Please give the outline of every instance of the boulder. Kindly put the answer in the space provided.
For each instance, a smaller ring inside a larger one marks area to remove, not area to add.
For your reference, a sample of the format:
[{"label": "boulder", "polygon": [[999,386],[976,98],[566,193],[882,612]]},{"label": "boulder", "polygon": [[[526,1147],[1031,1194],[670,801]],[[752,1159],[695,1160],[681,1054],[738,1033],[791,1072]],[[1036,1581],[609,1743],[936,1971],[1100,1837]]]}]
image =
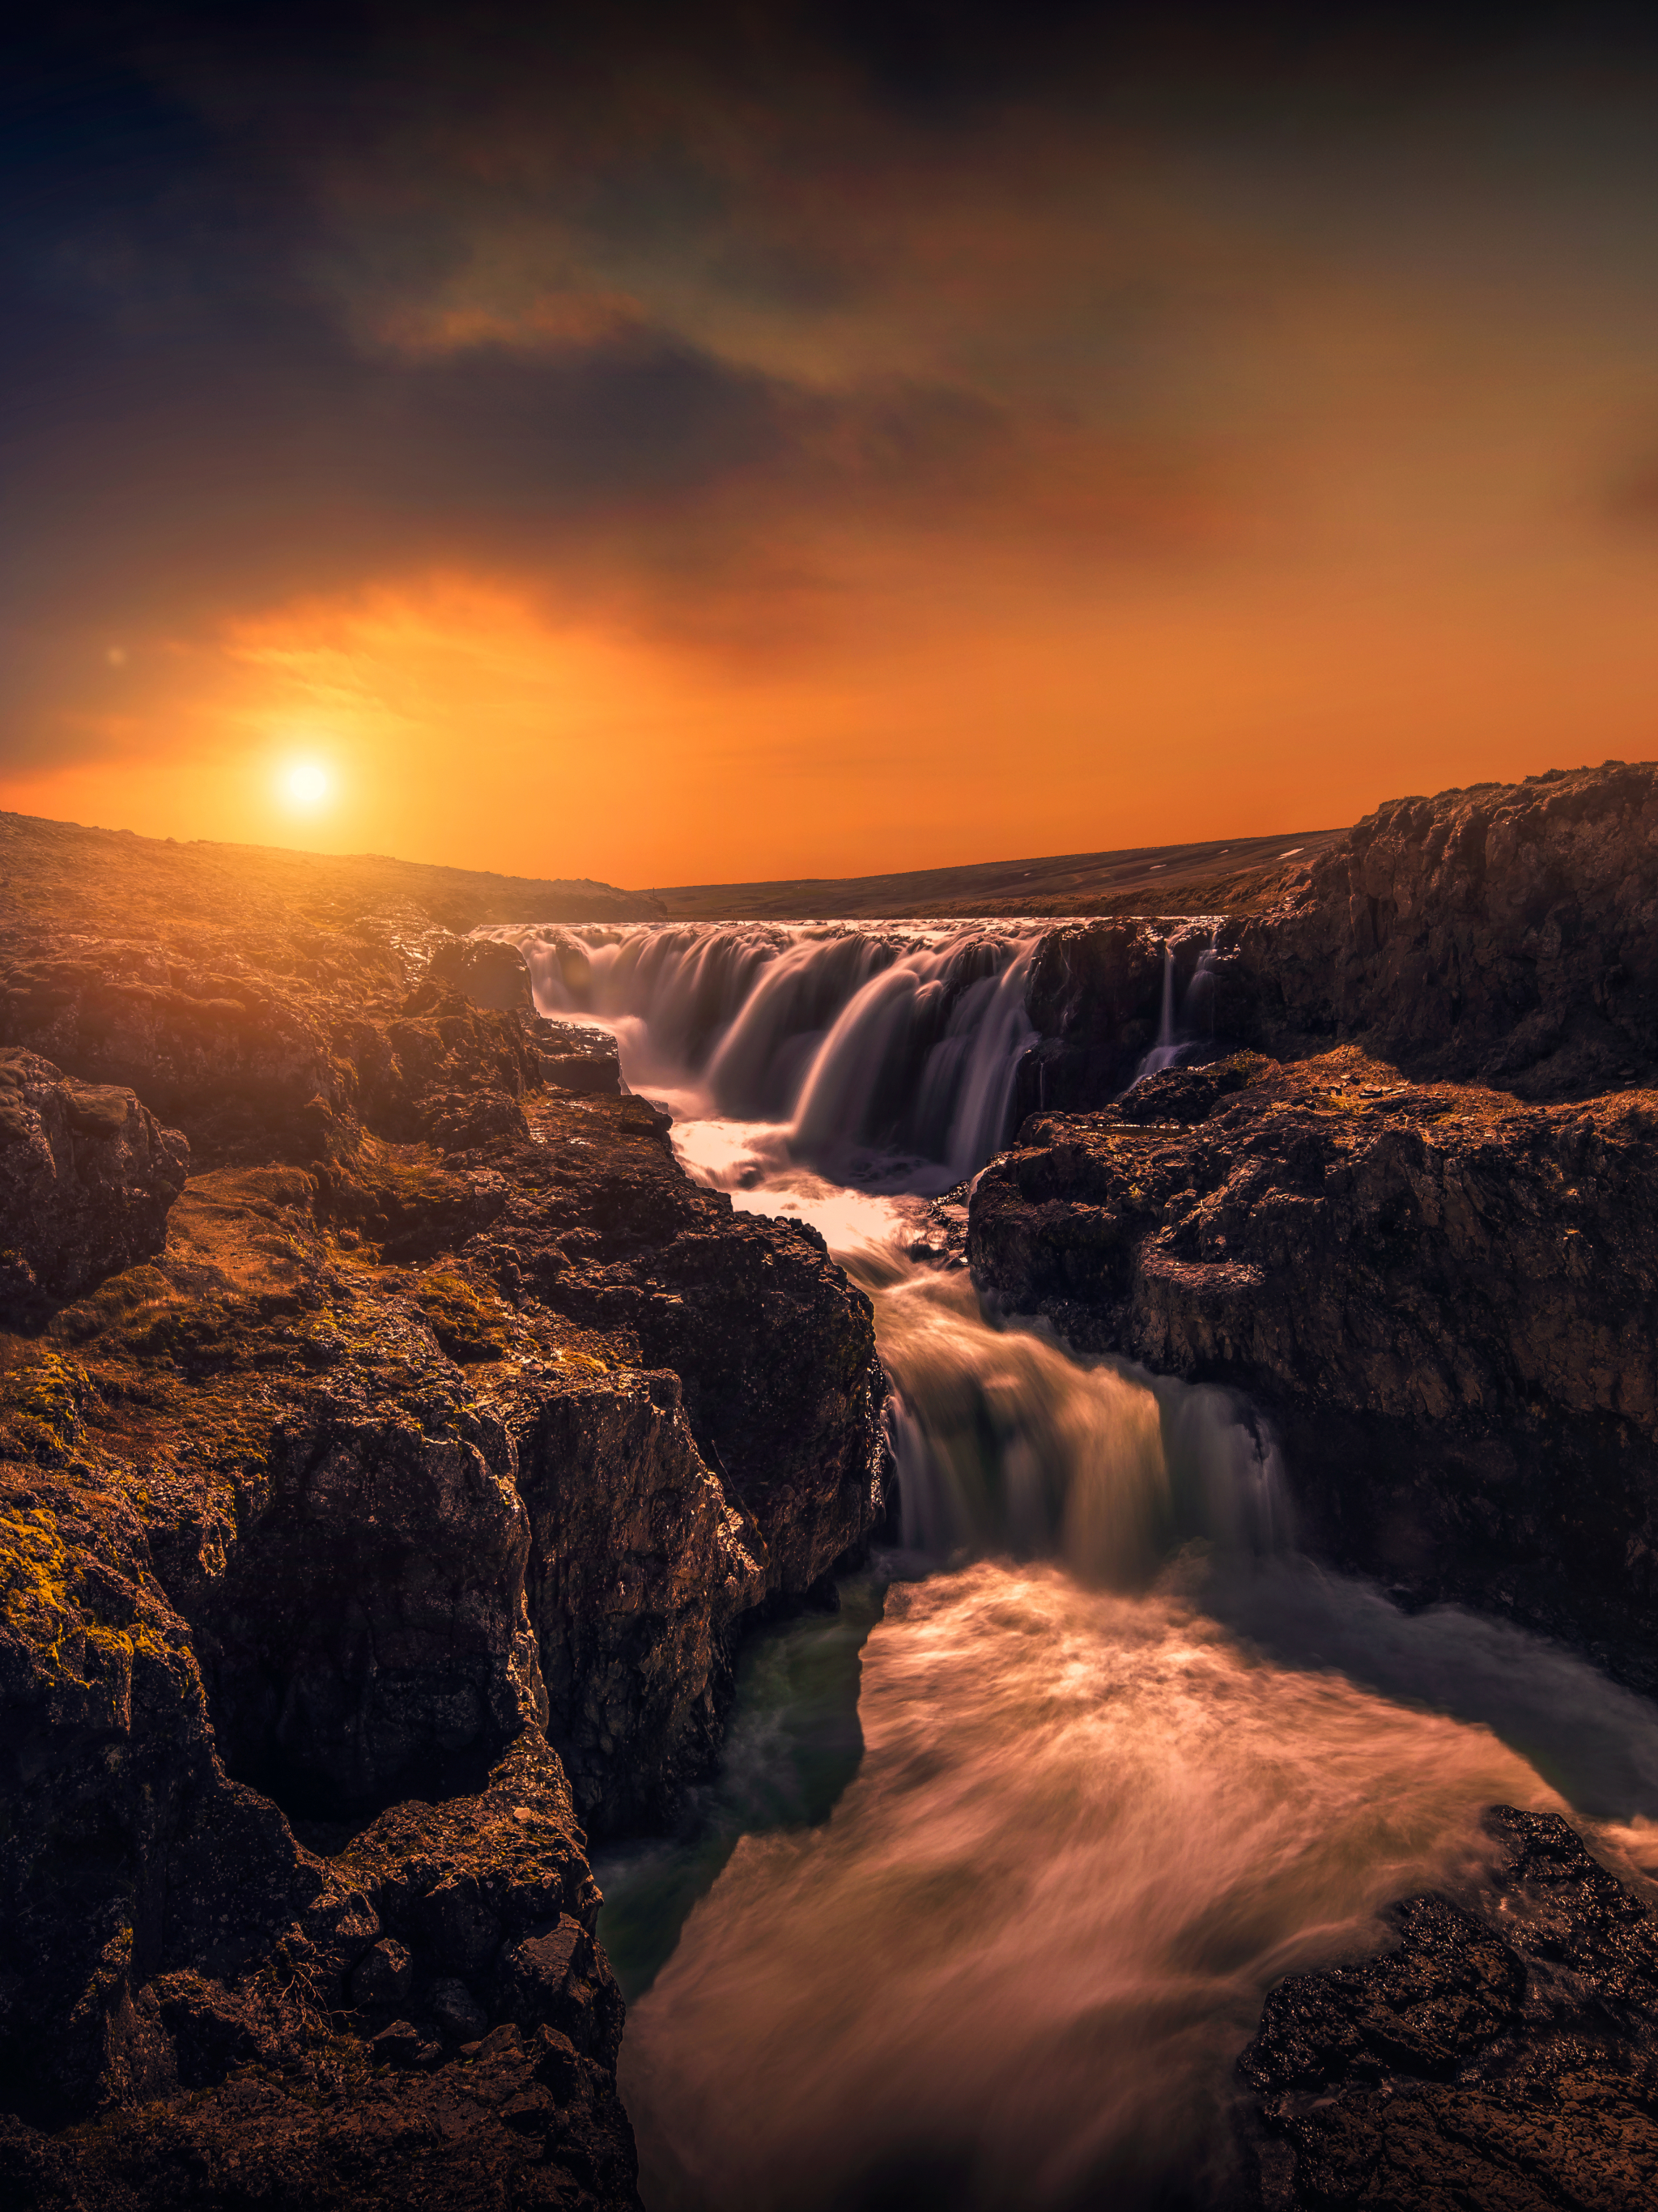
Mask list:
[{"label": "boulder", "polygon": [[529,969],[523,956],[515,945],[493,939],[471,939],[446,944],[433,954],[428,973],[433,982],[458,993],[476,1006],[493,1010],[533,1010],[533,1001]]},{"label": "boulder", "polygon": [[167,1215],[187,1179],[189,1146],[179,1131],[164,1129],[129,1089],[73,1081],[31,1052],[0,1051],[0,1299],[15,1312],[27,1311],[41,1296],[73,1298],[114,1272],[160,1250],[165,1240]]}]

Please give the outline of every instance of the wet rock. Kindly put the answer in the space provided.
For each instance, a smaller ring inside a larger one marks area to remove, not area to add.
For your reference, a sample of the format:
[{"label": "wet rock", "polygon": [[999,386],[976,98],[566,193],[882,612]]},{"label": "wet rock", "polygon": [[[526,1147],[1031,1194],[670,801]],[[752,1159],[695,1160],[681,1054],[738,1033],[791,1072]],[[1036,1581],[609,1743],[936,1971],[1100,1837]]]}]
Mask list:
[{"label": "wet rock", "polygon": [[544,1081],[554,1090],[579,1094],[622,1095],[625,1088],[621,1076],[617,1042],[612,1032],[580,1024],[540,1018],[534,1024],[532,1035]]},{"label": "wet rock", "polygon": [[1267,1996],[1258,2035],[1239,2063],[1254,2105],[1245,2154],[1248,2200],[1263,2208],[1382,2206],[1401,2212],[1437,2212],[1445,2204],[1625,2212],[1658,2193],[1658,1928],[1650,1911],[1593,1859],[1560,1818],[1497,1808],[1487,1818],[1496,1858],[1489,1888],[1466,1899],[1414,1897],[1388,1915],[1394,1946],[1381,1956],[1284,1982]]},{"label": "wet rock", "polygon": [[1282,1068],[1255,1057],[1151,1077],[1117,1107],[1090,1116],[1035,1116],[974,1190],[969,1250],[977,1281],[1011,1310],[1046,1315],[1079,1349],[1118,1351],[1163,1372],[1238,1387],[1267,1412],[1281,1434],[1303,1544],[1423,1595],[1461,1596],[1592,1647],[1633,1682],[1658,1683],[1650,1604],[1658,1585],[1658,1339],[1652,1328],[1658,1212],[1650,1168],[1658,1095],[1634,1091],[1579,1105],[1531,1106],[1464,1086],[1416,1085],[1349,1048]]},{"label": "wet rock", "polygon": [[550,1707],[549,1727],[589,1824],[602,1832],[626,1831],[671,1818],[687,1784],[706,1772],[717,1741],[733,1624],[767,1594],[764,1542],[700,1455],[684,1413],[679,1377],[659,1372],[616,1377],[576,1377],[542,1396],[519,1442],[519,1486],[533,1532],[526,1586]]},{"label": "wet rock", "polygon": [[156,1253],[164,1244],[167,1214],[185,1186],[189,1164],[189,1144],[178,1131],[163,1129],[128,1089],[74,1081],[30,1052],[0,1051],[0,1300],[15,1313],[27,1313],[43,1293],[60,1298],[78,1296],[112,1273]]},{"label": "wet rock", "polygon": [[515,945],[494,939],[480,939],[453,943],[434,952],[428,973],[434,982],[458,992],[477,1007],[495,1010],[532,1009],[533,1002],[528,965]]}]

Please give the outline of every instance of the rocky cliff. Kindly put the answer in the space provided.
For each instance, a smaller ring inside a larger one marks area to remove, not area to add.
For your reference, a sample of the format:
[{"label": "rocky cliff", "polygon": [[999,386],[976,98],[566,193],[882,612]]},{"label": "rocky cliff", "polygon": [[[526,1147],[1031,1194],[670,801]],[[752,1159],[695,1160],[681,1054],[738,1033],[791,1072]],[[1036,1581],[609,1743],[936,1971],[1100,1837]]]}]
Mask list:
[{"label": "rocky cliff", "polygon": [[0,931],[0,2196],[20,2205],[634,2204],[632,2138],[614,2086],[622,2007],[597,1940],[586,1836],[663,1822],[716,1750],[735,1641],[748,1617],[800,1601],[865,1540],[882,1505],[881,1382],[868,1306],[807,1231],[734,1212],[677,1169],[661,1114],[620,1091],[613,1060],[536,1022],[501,954],[471,957],[429,915],[313,917],[263,897],[243,927],[200,909],[100,933],[63,888],[50,913],[15,899]]},{"label": "rocky cliff", "polygon": [[1195,1054],[1247,1046],[1292,1060],[1351,1041],[1417,1079],[1478,1082],[1538,1100],[1582,1097],[1658,1079],[1658,764],[1609,764],[1388,802],[1340,837],[1284,866],[1276,900],[1258,911],[1062,924],[1044,936],[1033,963],[1028,1003],[1039,1042],[1020,1078],[1019,1113],[1106,1104],[1128,1084],[1161,1026],[1165,954],[1170,955],[1180,1035]]}]

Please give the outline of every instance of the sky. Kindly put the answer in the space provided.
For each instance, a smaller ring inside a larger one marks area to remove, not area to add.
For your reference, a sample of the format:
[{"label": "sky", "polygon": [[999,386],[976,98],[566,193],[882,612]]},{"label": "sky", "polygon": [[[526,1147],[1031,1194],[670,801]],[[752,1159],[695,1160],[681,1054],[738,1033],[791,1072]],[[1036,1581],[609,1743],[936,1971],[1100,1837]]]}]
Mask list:
[{"label": "sky", "polygon": [[143,832],[367,852],[638,886],[869,872],[1343,824],[1390,796],[1658,751],[1658,46],[1639,9],[982,5],[911,0],[665,6],[65,5],[7,41],[0,77],[0,807]]}]

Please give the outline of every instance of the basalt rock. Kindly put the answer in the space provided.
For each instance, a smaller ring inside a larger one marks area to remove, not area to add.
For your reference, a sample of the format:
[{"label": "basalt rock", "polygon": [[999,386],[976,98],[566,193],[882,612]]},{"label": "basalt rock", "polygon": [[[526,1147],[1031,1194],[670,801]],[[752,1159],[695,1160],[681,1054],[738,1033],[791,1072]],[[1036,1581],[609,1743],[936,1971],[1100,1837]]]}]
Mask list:
[{"label": "basalt rock", "polygon": [[1038,1037],[1017,1074],[1017,1113],[1097,1109],[1127,1088],[1160,1030],[1167,997],[1187,1058],[1202,1060],[1244,1046],[1294,1060],[1353,1041],[1418,1079],[1473,1081],[1537,1100],[1583,1097],[1658,1079],[1658,765],[1613,763],[1388,802],[1303,862],[1266,911],[1199,918],[1127,919],[1058,925],[1042,936],[1032,957],[1026,1004]]},{"label": "basalt rock", "polygon": [[428,972],[433,982],[456,991],[480,1009],[532,1011],[533,1002],[529,970],[522,954],[511,944],[491,939],[454,941],[434,952]]},{"label": "basalt rock", "polygon": [[1412,1085],[1351,1047],[1284,1068],[1255,1056],[1151,1077],[1117,1107],[1095,1115],[1035,1116],[974,1189],[968,1251],[978,1282],[1011,1311],[1045,1314],[1078,1349],[1120,1352],[1162,1372],[1237,1387],[1266,1413],[1281,1435],[1303,1543],[1422,1596],[1461,1596],[1589,1646],[1640,1686],[1658,1683],[1651,1601],[1658,1587],[1658,1192],[1651,1171],[1658,1095],[1637,1090],[1576,1105],[1531,1106],[1470,1087]]},{"label": "basalt rock", "polygon": [[527,1591],[559,1751],[590,1823],[610,1832],[645,1829],[672,1817],[686,1786],[706,1772],[717,1744],[733,1625],[768,1594],[767,1548],[757,1528],[700,1455],[683,1410],[682,1382],[671,1370],[577,1378],[522,1406],[519,1484],[533,1532]]},{"label": "basalt rock", "polygon": [[0,1053],[0,1310],[26,1316],[42,1297],[74,1297],[118,1270],[158,1251],[165,1240],[167,1215],[185,1183],[190,1148],[179,1132],[163,1129],[128,1089],[71,1081],[37,1055],[15,1050]]},{"label": "basalt rock", "polygon": [[1394,801],[1378,809],[1311,865],[1305,884],[1272,914],[1222,925],[1218,937],[1234,1008],[1231,1033],[1277,1051],[1306,1048],[1308,1040],[1354,1039],[1417,1076],[1482,1082],[1539,1098],[1572,1097],[1658,1078],[1658,765],[1608,763],[1603,766]]},{"label": "basalt rock", "polygon": [[79,1081],[130,1087],[154,1115],[180,1127],[207,1158],[304,1151],[307,1118],[316,1101],[331,1114],[349,1104],[351,1073],[331,1052],[324,1027],[301,994],[238,959],[238,972],[210,968],[167,947],[117,943],[87,945],[15,963],[0,979],[0,1042],[42,1054]]},{"label": "basalt rock", "polygon": [[1281,1983],[1266,1998],[1259,2033],[1238,2069],[1254,2101],[1245,2157],[1247,2200],[1263,2212],[1389,2207],[1391,2212],[1436,2212],[1452,2205],[1511,2212],[1628,2212],[1658,2197],[1658,1923],[1646,1906],[1590,1856],[1565,1820],[1497,1808],[1487,1819],[1496,1856],[1488,1887],[1461,1899],[1427,1895],[1406,1900],[1389,1915],[1394,1947],[1381,1956]]},{"label": "basalt rock", "polygon": [[538,1018],[531,1028],[531,1042],[537,1054],[543,1080],[551,1089],[581,1094],[622,1095],[625,1087],[621,1078],[618,1048],[614,1033],[575,1023]]},{"label": "basalt rock", "polygon": [[448,1152],[471,1151],[501,1138],[520,1138],[528,1133],[520,1103],[526,1084],[539,1073],[520,1025],[511,1015],[481,1009],[429,979],[409,996],[395,1020],[373,1028],[364,1024],[349,1033],[349,1052],[357,1071],[362,1120],[373,1132],[398,1142],[430,1141]]}]

